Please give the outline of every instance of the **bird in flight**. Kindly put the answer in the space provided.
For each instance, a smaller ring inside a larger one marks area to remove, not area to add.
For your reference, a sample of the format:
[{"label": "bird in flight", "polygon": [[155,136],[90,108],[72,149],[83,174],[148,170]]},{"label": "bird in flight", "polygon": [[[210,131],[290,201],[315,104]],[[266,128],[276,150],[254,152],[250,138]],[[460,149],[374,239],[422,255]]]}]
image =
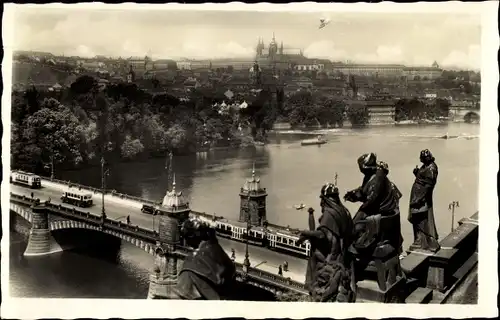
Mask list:
[{"label": "bird in flight", "polygon": [[323,28],[330,23],[330,19],[328,18],[321,18],[320,20],[320,24],[318,29],[322,29]]}]

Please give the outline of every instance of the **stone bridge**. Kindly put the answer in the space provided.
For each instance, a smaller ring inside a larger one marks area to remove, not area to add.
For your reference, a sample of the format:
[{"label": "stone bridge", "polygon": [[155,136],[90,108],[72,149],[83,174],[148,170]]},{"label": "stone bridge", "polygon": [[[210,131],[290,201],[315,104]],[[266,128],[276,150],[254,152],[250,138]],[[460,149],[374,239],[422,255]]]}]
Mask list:
[{"label": "stone bridge", "polygon": [[468,106],[457,105],[453,105],[450,107],[449,114],[450,118],[454,121],[459,121],[472,122],[479,121],[480,119],[480,110],[479,108],[467,105]]},{"label": "stone bridge", "polygon": [[[57,205],[52,205],[44,202],[43,206],[33,206],[31,199],[23,199],[15,196],[11,196],[10,209],[29,222],[33,227],[30,233],[30,239],[24,256],[32,256],[49,254],[61,250],[50,234],[51,231],[66,229],[87,229],[102,232],[111,235],[138,247],[151,254],[154,254],[155,242],[154,240],[155,234],[151,231],[107,219],[103,223],[101,218],[90,214],[83,214],[79,211]],[[50,214],[44,209],[50,208]],[[40,226],[44,228],[36,228]]]},{"label": "stone bridge", "polygon": [[[174,284],[183,259],[193,249],[180,245],[180,241],[175,241],[176,231],[159,230],[158,232],[106,218],[102,216],[47,202],[41,203],[39,200],[11,193],[10,202],[10,210],[26,220],[31,224],[28,244],[24,256],[35,256],[51,254],[63,250],[59,243],[55,240],[51,232],[56,230],[71,229],[86,229],[104,233],[118,238],[142,249],[155,257],[156,265],[150,276],[150,286],[148,298],[166,298],[165,294],[172,291],[168,288]],[[284,293],[291,293],[297,295],[307,295],[304,284],[275,274],[240,264],[235,262],[237,273],[237,280],[241,283],[262,289],[275,295],[280,295]],[[177,224],[175,216],[171,214],[163,216],[165,220],[160,225],[176,228]]]}]

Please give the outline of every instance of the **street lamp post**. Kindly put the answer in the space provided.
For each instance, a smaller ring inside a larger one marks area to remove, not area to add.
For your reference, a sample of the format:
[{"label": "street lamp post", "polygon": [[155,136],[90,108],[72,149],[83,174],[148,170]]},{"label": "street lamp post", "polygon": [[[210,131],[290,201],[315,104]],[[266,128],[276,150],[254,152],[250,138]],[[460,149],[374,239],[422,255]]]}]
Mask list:
[{"label": "street lamp post", "polygon": [[152,217],[153,228],[153,232],[155,232],[155,217],[156,213],[154,211]]},{"label": "street lamp post", "polygon": [[101,159],[101,184],[102,202],[102,217],[105,218],[106,218],[105,207],[104,194],[105,196],[105,177],[108,173],[109,170],[104,170],[105,161],[103,156]]},{"label": "street lamp post", "polygon": [[243,264],[243,271],[247,273],[249,269],[250,265],[248,247],[248,242],[250,227],[250,221],[247,220],[246,236],[245,247],[245,258]]},{"label": "street lamp post", "polygon": [[451,228],[451,232],[455,231],[454,230],[454,224],[455,212],[455,208],[458,208],[459,206],[459,202],[457,201],[452,201],[449,205],[449,209],[452,213]]},{"label": "street lamp post", "polygon": [[50,158],[51,160],[51,180],[55,179],[54,178],[54,154],[52,153]]}]

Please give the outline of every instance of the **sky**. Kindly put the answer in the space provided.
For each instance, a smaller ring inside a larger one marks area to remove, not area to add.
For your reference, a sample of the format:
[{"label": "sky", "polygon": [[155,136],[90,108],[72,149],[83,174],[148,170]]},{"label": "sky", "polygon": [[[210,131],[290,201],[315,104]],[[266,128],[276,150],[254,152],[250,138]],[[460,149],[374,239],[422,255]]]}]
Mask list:
[{"label": "sky", "polygon": [[[12,46],[14,50],[33,50],[86,57],[101,55],[123,57],[152,55],[154,59],[163,58],[168,59],[191,58],[195,59],[228,57],[251,59],[255,56],[255,47],[259,38],[263,38],[266,45],[270,42],[274,33],[279,44],[283,41],[285,48],[302,49],[307,57],[357,63],[399,63],[407,65],[430,66],[435,60],[443,67],[480,70],[481,64],[481,18],[479,14],[435,13],[342,13],[326,12],[322,13],[228,11],[170,11],[162,10],[148,11],[42,8],[44,7],[29,8],[15,7]],[[320,18],[327,18],[332,21],[324,29],[318,29]]]}]

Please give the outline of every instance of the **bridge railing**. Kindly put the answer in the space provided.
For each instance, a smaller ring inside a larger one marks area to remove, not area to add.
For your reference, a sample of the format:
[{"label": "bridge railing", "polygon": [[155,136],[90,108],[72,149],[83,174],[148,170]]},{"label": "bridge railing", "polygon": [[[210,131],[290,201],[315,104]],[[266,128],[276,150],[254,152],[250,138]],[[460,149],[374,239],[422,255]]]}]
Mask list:
[{"label": "bridge railing", "polygon": [[[44,176],[40,176],[42,179],[70,187],[75,187],[93,192],[95,194],[99,193],[104,192],[104,194],[111,195],[121,199],[125,199],[133,201],[144,204],[153,205],[153,206],[161,204],[161,201],[155,201],[139,197],[117,192],[116,190],[108,189],[103,189],[86,186],[81,184],[69,181],[61,180]],[[270,223],[268,223],[268,227],[274,228],[278,230],[285,230],[294,232],[299,230],[298,229],[290,228]],[[192,210],[191,211],[193,214],[202,216],[208,219],[213,219],[214,215],[206,214],[208,213]],[[224,219],[224,216],[214,216],[218,220]]]},{"label": "bridge railing", "polygon": [[158,238],[158,234],[151,230],[134,225],[129,224],[114,220],[109,219],[105,219],[104,225],[108,228],[117,231],[136,237],[144,239],[154,243]]},{"label": "bridge railing", "polygon": [[36,198],[32,198],[22,195],[18,195],[14,193],[11,192],[10,194],[10,198],[12,202],[18,203],[20,204],[31,205],[36,202],[37,199]]},{"label": "bridge railing", "polygon": [[258,276],[256,277],[268,279],[276,283],[281,284],[285,287],[288,288],[288,287],[292,287],[301,291],[306,292],[305,286],[303,283],[290,279],[292,278],[286,277],[286,278],[273,273],[272,273],[262,270],[254,268],[249,268],[249,272],[248,270],[249,275]]},{"label": "bridge railing", "polygon": [[77,210],[73,208],[66,207],[59,204],[53,204],[48,202],[44,202],[43,205],[51,211],[52,213],[62,217],[67,218],[78,221],[88,223],[92,225],[100,225],[101,217],[97,215],[93,214],[89,212],[84,212]]},{"label": "bridge railing", "polygon": [[[151,230],[134,225],[125,223],[107,218],[103,221],[102,216],[78,210],[74,208],[64,206],[60,204],[54,204],[46,201],[43,204],[55,214],[67,218],[96,225],[101,226],[125,233],[125,234],[155,242],[159,234]],[[36,205],[38,203],[42,204],[39,199],[11,193],[11,201],[23,205],[29,206]]]},{"label": "bridge railing", "polygon": [[110,189],[104,189],[91,187],[70,181],[62,180],[54,178],[47,177],[45,176],[41,176],[42,179],[48,181],[59,184],[68,186],[69,187],[74,187],[78,188],[82,190],[86,190],[90,191],[95,194],[100,193],[111,195],[117,197],[121,199],[126,199],[138,202],[152,205],[156,205],[160,203],[159,201],[155,201],[125,194],[117,192],[116,190]]},{"label": "bridge railing", "polygon": [[291,290],[301,294],[309,294],[305,287],[305,284],[291,279],[290,277],[285,277],[269,272],[260,269],[249,267],[248,272],[244,273],[243,264],[235,262],[236,268],[239,275],[255,279],[260,282],[264,281],[273,286],[280,288],[284,291]]}]

